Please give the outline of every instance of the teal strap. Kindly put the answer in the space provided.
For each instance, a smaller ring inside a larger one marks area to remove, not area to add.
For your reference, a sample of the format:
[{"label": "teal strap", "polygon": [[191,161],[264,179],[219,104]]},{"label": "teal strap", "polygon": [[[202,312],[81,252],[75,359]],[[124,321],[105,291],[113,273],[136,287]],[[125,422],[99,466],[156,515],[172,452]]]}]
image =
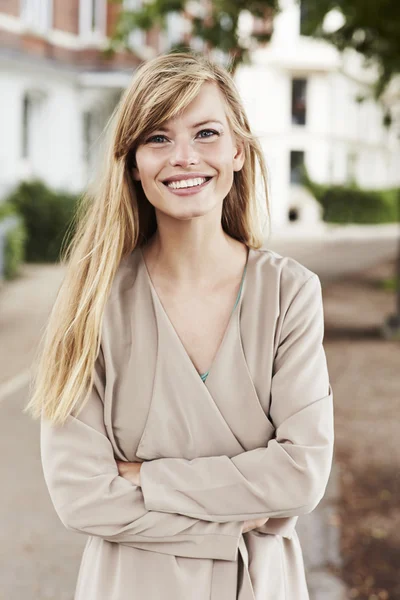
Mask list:
[{"label": "teal strap", "polygon": [[204,383],[209,373],[209,369],[206,373],[202,374],[200,374],[200,376]]},{"label": "teal strap", "polygon": [[239,301],[243,285],[244,281],[244,279],[247,267],[247,263],[246,263],[242,278],[238,294],[236,300],[236,301],[231,314],[232,314],[236,307]]}]

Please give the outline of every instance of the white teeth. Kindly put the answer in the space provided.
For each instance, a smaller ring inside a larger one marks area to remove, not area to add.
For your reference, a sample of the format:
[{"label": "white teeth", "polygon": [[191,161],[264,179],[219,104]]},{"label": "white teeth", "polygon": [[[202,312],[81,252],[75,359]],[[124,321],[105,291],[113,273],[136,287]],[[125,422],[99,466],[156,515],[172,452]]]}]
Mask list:
[{"label": "white teeth", "polygon": [[176,181],[168,182],[166,186],[171,187],[174,189],[178,189],[182,188],[193,187],[199,185],[200,185],[206,181],[206,178],[193,178],[195,179],[191,179]]}]

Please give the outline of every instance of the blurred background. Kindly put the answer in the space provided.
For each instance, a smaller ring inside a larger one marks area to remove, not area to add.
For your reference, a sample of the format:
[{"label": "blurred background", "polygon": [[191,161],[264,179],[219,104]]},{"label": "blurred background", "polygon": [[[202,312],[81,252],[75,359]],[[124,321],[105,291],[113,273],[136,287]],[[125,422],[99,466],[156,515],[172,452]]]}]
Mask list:
[{"label": "blurred background", "polygon": [[21,412],[28,399],[32,362],[63,274],[59,251],[73,232],[72,218],[82,194],[96,172],[104,127],[138,65],[156,55],[174,49],[203,51],[232,71],[252,127],[262,145],[269,170],[271,217],[269,248],[300,261],[318,274],[323,284],[325,319],[325,344],[335,405],[335,458],[326,496],[314,512],[299,518],[298,530],[302,543],[312,600],[342,600],[346,598],[381,600],[400,599],[400,423],[398,416],[400,393],[400,3],[396,0],[155,0],[0,0],[0,474],[3,492],[0,497],[0,598],[10,600],[72,600],[85,537],[65,530],[52,508],[41,470],[38,425]]}]

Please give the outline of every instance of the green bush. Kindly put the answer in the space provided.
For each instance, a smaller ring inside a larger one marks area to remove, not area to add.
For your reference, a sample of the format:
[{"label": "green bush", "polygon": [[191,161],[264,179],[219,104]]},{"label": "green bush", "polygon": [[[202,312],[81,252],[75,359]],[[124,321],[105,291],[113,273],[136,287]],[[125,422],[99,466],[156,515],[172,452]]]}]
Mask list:
[{"label": "green bush", "polygon": [[1,204],[0,202],[0,222],[7,217],[16,214],[16,209],[10,203],[6,202],[2,202]]},{"label": "green bush", "polygon": [[312,180],[309,176],[307,170],[303,167],[302,173],[301,177],[302,183],[305,187],[309,189],[313,196],[321,203],[323,197],[326,192],[331,187],[323,184],[319,184]]},{"label": "green bush", "polygon": [[323,208],[323,220],[327,222],[340,223],[378,224],[396,222],[400,217],[399,212],[400,208],[400,188],[381,190],[364,190],[354,185],[344,186],[335,185],[331,186],[318,184],[312,181],[304,171],[303,183],[320,203]]},{"label": "green bush", "polygon": [[344,187],[336,186],[327,190],[322,196],[320,201],[324,210],[323,217],[325,221],[339,223],[350,223],[369,224],[388,223],[397,221],[397,190],[377,191],[370,191],[355,189],[351,189]]},{"label": "green bush", "polygon": [[5,279],[13,279],[18,275],[19,269],[25,260],[25,246],[27,238],[27,234],[26,229],[22,222],[18,222],[17,225],[8,231],[5,237],[4,260],[4,275]]},{"label": "green bush", "polygon": [[60,258],[60,252],[63,243],[67,243],[73,232],[73,219],[77,202],[77,196],[69,193],[53,191],[39,180],[28,182],[22,182],[6,200],[6,204],[12,207],[23,219],[27,231],[26,258],[27,262],[57,262]]}]

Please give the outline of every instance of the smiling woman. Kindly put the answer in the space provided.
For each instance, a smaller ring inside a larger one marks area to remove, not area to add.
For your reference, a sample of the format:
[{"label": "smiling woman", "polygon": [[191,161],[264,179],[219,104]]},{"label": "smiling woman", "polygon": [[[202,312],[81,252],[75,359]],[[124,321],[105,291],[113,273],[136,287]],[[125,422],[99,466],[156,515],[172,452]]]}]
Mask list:
[{"label": "smiling woman", "polygon": [[[214,210],[221,215],[223,202],[232,187],[234,174],[242,169],[245,157],[243,142],[235,138],[230,127],[223,93],[215,82],[206,82],[202,85],[194,99],[183,109],[145,137],[145,141],[136,147],[133,174],[134,179],[141,182],[146,197],[154,207],[158,215],[158,220],[167,216],[180,219],[189,219],[209,213]],[[185,197],[185,203],[172,201],[171,194],[177,197]],[[214,126],[214,129],[204,129],[204,125]]]},{"label": "smiling woman", "polygon": [[87,197],[87,207],[67,256],[67,271],[49,321],[38,366],[34,394],[26,409],[41,420],[41,454],[43,471],[53,504],[63,524],[69,529],[89,535],[74,596],[75,600],[234,600],[309,600],[302,554],[295,527],[298,516],[314,509],[324,494],[331,467],[333,448],[333,398],[323,346],[323,314],[321,288],[318,276],[294,260],[268,250],[264,241],[256,193],[256,166],[261,176],[264,204],[268,212],[267,180],[263,153],[252,131],[230,72],[205,57],[192,53],[171,53],[139,66],[111,121],[109,149],[102,170]]}]

